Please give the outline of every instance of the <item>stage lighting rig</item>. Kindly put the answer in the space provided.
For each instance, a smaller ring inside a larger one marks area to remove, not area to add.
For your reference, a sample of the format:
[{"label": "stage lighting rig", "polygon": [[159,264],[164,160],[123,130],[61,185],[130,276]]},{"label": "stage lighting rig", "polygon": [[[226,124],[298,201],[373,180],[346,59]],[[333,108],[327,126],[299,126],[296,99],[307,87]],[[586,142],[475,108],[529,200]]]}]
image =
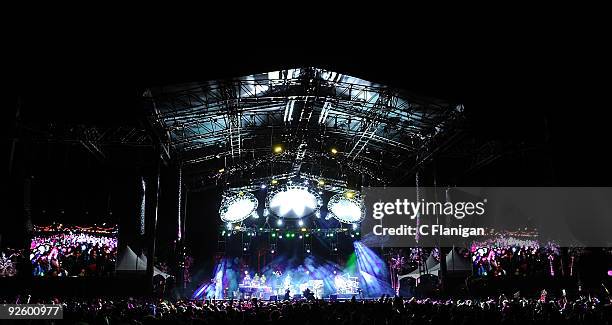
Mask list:
[{"label": "stage lighting rig", "polygon": [[266,199],[266,208],[276,216],[283,219],[300,219],[309,216],[318,212],[323,203],[321,197],[318,192],[308,186],[288,184],[277,188],[268,195]]},{"label": "stage lighting rig", "polygon": [[328,203],[328,214],[327,219],[332,217],[343,223],[356,224],[360,223],[365,218],[365,207],[363,201],[358,193],[354,191],[348,191],[341,194],[337,194],[332,197]]},{"label": "stage lighting rig", "polygon": [[231,227],[231,224],[241,222],[251,216],[255,218],[258,217],[256,210],[258,206],[258,202],[255,196],[248,192],[241,191],[236,194],[228,194],[224,195],[219,212],[221,220],[228,223],[228,227]]}]

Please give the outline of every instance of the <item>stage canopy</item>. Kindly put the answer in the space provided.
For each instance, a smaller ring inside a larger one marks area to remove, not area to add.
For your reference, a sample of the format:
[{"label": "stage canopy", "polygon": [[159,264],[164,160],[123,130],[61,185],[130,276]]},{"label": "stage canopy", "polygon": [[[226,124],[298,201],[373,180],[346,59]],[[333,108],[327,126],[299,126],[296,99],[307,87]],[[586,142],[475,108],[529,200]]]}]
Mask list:
[{"label": "stage canopy", "polygon": [[463,116],[462,104],[415,96],[402,91],[347,75],[314,67],[308,67],[260,73],[232,79],[191,83],[147,89],[143,96],[147,105],[148,118],[162,146],[161,155],[181,162],[185,174],[193,187],[215,184],[249,185],[260,179],[272,176],[289,178],[297,174],[310,174],[333,179],[347,179],[354,175],[373,185],[391,184],[399,181],[436,150],[452,144]]}]

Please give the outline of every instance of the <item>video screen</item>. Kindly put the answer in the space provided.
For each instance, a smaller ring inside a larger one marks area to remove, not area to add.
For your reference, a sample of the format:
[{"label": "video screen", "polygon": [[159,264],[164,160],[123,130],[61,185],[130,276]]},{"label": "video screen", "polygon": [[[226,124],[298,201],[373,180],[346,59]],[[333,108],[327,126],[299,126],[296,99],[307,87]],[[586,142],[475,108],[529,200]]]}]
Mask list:
[{"label": "video screen", "polygon": [[117,254],[117,239],[118,229],[117,225],[87,226],[68,226],[60,225],[34,226],[35,232],[30,245],[30,260],[32,264],[34,276],[43,277],[75,277],[110,276],[114,273]]},{"label": "video screen", "polygon": [[18,271],[18,265],[20,257],[22,257],[23,250],[14,249],[10,248],[0,248],[0,278],[5,277],[12,277],[17,275]]}]

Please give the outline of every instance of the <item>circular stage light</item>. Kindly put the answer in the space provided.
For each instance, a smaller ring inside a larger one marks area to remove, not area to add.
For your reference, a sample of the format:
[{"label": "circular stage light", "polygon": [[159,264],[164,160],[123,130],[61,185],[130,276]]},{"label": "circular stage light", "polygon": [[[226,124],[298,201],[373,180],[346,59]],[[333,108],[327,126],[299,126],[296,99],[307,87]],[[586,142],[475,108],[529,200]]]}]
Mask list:
[{"label": "circular stage light", "polygon": [[233,223],[241,222],[246,219],[254,213],[255,213],[258,206],[258,202],[254,195],[248,192],[241,192],[235,195],[224,196],[219,213],[221,218],[224,222]]},{"label": "circular stage light", "polygon": [[314,190],[306,186],[298,185],[286,185],[280,187],[269,194],[266,201],[266,207],[277,217],[289,219],[298,219],[312,214],[318,212],[322,204],[321,196]]},{"label": "circular stage light", "polygon": [[350,192],[350,195],[342,194],[335,194],[330,200],[328,204],[328,215],[338,220],[343,223],[349,223],[354,224],[359,223],[365,218],[365,210],[363,201],[356,192]]}]

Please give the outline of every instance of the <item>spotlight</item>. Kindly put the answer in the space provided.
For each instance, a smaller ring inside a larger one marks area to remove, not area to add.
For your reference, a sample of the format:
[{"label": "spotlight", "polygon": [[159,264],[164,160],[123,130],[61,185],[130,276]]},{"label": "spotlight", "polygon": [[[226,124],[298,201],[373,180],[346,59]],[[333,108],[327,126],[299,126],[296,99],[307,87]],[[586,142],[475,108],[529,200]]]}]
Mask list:
[{"label": "spotlight", "polygon": [[335,194],[330,200],[328,204],[328,217],[330,216],[343,223],[357,224],[361,222],[365,216],[365,209],[363,201],[359,196],[357,192],[352,191],[348,191],[343,194]]},{"label": "spotlight", "polygon": [[219,213],[221,220],[230,223],[236,223],[245,220],[255,212],[258,206],[258,200],[254,195],[248,192],[241,192],[237,194],[225,194],[222,201]]},{"label": "spotlight", "polygon": [[265,189],[266,187],[266,185],[265,184],[261,184],[261,189]]},{"label": "spotlight", "polygon": [[309,253],[312,251],[309,249],[307,249],[306,252]]},{"label": "spotlight", "polygon": [[226,169],[222,168],[218,170],[219,173],[223,173],[225,170]]},{"label": "spotlight", "polygon": [[324,186],[325,185],[325,181],[321,179],[320,179],[317,184],[320,186]]},{"label": "spotlight", "polygon": [[267,196],[265,206],[269,208],[271,213],[279,217],[290,219],[298,219],[313,214],[318,210],[319,210],[323,202],[322,201],[319,194],[311,188],[301,185],[288,185],[278,187]]},{"label": "spotlight", "polygon": [[352,229],[355,230],[357,229],[357,224],[352,224]]},{"label": "spotlight", "polygon": [[257,219],[259,218],[259,214],[258,216],[257,211],[253,211],[251,214],[251,216],[253,219]]},{"label": "spotlight", "polygon": [[271,181],[272,186],[273,185],[274,185],[278,184],[278,180],[274,179]]},{"label": "spotlight", "polygon": [[335,155],[336,154],[338,153],[338,150],[335,148],[331,148],[331,153]]},{"label": "spotlight", "polygon": [[232,229],[232,224],[231,223],[227,223],[227,229],[230,230]]},{"label": "spotlight", "polygon": [[275,251],[273,248],[270,252],[272,253],[270,254],[274,254],[275,252]]},{"label": "spotlight", "polygon": [[301,235],[299,235],[299,239],[302,239],[304,237]]},{"label": "spotlight", "polygon": [[273,152],[277,154],[279,154],[283,152],[283,148],[282,145],[277,145],[273,147]]},{"label": "spotlight", "polygon": [[282,219],[278,219],[277,221],[277,225],[280,226],[284,223],[283,222]]},{"label": "spotlight", "polygon": [[273,232],[271,236],[273,237],[276,237],[276,234],[274,233]]},{"label": "spotlight", "polygon": [[263,216],[266,216],[266,218],[269,214],[269,209],[265,208],[267,209],[264,209],[263,214]]},{"label": "spotlight", "polygon": [[284,237],[281,235],[279,235],[278,238],[281,239]]},{"label": "spotlight", "polygon": [[303,220],[300,219],[298,222],[299,227],[300,226],[303,226],[304,224]]}]

